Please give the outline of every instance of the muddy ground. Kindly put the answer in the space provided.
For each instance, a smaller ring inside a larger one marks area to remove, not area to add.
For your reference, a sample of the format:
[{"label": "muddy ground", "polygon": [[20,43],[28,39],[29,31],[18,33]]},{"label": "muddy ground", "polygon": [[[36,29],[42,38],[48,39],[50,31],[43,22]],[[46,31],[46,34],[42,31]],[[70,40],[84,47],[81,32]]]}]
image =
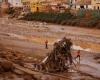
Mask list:
[{"label": "muddy ground", "polygon": [[[75,72],[77,71],[66,73],[67,72],[59,73],[60,74],[66,76],[71,80],[99,80],[100,78],[100,41],[100,30],[94,29],[89,29],[73,27],[57,25],[48,23],[34,22],[36,21],[31,22],[21,21],[14,19],[0,18],[0,44],[4,46],[3,47],[9,50],[11,50],[19,52],[20,53],[15,53],[17,54],[21,53],[25,55],[27,57],[26,61],[28,62],[26,63],[31,63],[32,65],[32,61],[35,60],[39,62],[40,62],[46,57],[47,53],[51,51],[53,47],[53,43],[65,36],[71,39],[74,45],[73,49],[72,50],[72,54],[74,58],[76,55],[76,50],[81,49],[81,60],[80,65],[78,64],[76,64],[79,72]],[[65,79],[54,76],[43,74],[41,78],[43,80],[63,80]],[[3,73],[3,74],[0,74],[1,80],[3,78],[7,80],[10,80],[6,77],[9,77],[8,73]],[[45,49],[44,43],[46,39],[47,40],[49,41],[49,49]],[[15,80],[20,80],[19,78],[20,78],[18,75],[17,77],[15,77]],[[25,79],[21,76],[21,79],[22,80]],[[16,74],[11,73],[11,74],[16,76]],[[5,76],[4,78],[3,75],[4,74],[5,74]]]}]

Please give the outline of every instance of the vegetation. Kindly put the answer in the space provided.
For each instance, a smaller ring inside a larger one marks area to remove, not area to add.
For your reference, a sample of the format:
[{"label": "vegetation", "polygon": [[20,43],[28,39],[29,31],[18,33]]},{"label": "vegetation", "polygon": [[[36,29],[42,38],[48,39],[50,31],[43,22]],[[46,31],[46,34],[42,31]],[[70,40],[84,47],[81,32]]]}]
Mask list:
[{"label": "vegetation", "polygon": [[53,13],[41,12],[29,13],[25,15],[24,15],[23,19],[25,20],[32,21],[33,20],[46,22],[55,23],[63,25],[79,26],[82,27],[95,28],[95,27],[100,29],[100,10],[93,10],[95,11],[91,10],[87,10],[81,9],[77,11],[76,16],[71,14],[70,11],[68,11],[64,13],[55,13],[51,12]]},{"label": "vegetation", "polygon": [[7,9],[6,12],[8,14],[14,14],[15,10],[15,9],[11,7]]},{"label": "vegetation", "polygon": [[[43,21],[49,22],[58,23],[62,22],[64,20],[68,20],[68,19],[73,17],[74,16],[70,13],[69,12],[65,13],[50,13],[40,12],[36,12],[34,13],[30,13],[24,16],[24,19],[30,21],[32,20]],[[66,16],[66,17],[65,18],[65,16]]]},{"label": "vegetation", "polygon": [[95,19],[100,19],[100,10],[96,10],[92,11],[92,18]]},{"label": "vegetation", "polygon": [[85,17],[86,10],[85,9],[81,9],[77,11],[77,17],[81,18]]}]

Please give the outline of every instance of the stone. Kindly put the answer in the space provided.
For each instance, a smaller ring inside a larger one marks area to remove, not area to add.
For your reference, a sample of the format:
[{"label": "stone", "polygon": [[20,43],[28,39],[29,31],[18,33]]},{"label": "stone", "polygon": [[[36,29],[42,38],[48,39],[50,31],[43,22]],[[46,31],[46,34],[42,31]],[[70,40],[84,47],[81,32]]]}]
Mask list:
[{"label": "stone", "polygon": [[1,63],[1,67],[4,72],[10,72],[14,70],[14,67],[12,63],[7,61],[2,61]]},{"label": "stone", "polygon": [[23,71],[16,69],[15,68],[14,72],[19,75],[23,75],[25,73]]}]

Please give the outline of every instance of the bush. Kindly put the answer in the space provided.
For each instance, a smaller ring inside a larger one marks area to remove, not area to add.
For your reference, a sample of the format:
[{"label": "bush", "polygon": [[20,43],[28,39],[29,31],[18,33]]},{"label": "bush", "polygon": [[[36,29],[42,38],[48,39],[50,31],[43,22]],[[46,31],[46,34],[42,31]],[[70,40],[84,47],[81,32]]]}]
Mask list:
[{"label": "bush", "polygon": [[78,26],[91,28],[95,27],[99,28],[100,23],[99,25],[100,17],[100,10],[96,11],[96,12],[92,10],[88,10],[80,9],[82,10],[78,10],[77,15],[78,16],[73,16],[69,11],[64,13],[56,13],[50,12],[52,13],[41,12],[29,13],[25,15],[24,15],[23,19],[25,20],[32,21],[33,20],[46,22],[55,23],[63,25],[65,25]]},{"label": "bush", "polygon": [[62,25],[66,25],[66,19],[64,22],[63,20],[60,24]]},{"label": "bush", "polygon": [[50,13],[40,12],[36,12],[34,13],[30,13],[26,15],[25,15],[23,19],[30,21],[28,20],[32,21],[31,20],[43,21],[56,23],[60,24],[63,20],[67,20],[71,18],[73,15],[72,14],[68,12],[64,13]]},{"label": "bush", "polygon": [[100,10],[95,10],[93,11],[92,12],[92,18],[95,19],[99,19],[100,21]]},{"label": "bush", "polygon": [[15,10],[12,8],[8,8],[6,11],[7,14],[14,14]]},{"label": "bush", "polygon": [[85,17],[86,10],[84,9],[79,9],[77,12],[77,17],[81,18]]},{"label": "bush", "polygon": [[97,21],[95,20],[88,20],[90,21],[86,21],[85,24],[86,27],[91,27],[89,28],[94,27],[95,27],[97,23]]}]

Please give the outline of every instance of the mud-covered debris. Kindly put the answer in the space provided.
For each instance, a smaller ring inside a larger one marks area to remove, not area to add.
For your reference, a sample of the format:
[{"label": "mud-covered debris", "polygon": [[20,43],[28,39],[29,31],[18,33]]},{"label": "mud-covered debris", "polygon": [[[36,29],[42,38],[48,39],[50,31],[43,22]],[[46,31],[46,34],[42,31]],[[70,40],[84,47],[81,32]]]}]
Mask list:
[{"label": "mud-covered debris", "polygon": [[42,69],[47,71],[50,72],[65,71],[63,70],[68,69],[68,67],[64,65],[67,63],[68,60],[70,64],[72,64],[72,60],[71,49],[72,44],[71,40],[64,37],[63,39],[59,41],[54,43],[54,48],[53,49],[45,59],[43,60],[42,65]]},{"label": "mud-covered debris", "polygon": [[9,72],[10,70],[10,72],[14,70],[14,67],[12,63],[7,61],[0,61],[0,71],[5,72]]},{"label": "mud-covered debris", "polygon": [[26,74],[22,71],[17,69],[16,68],[13,72],[19,75],[21,75]]},{"label": "mud-covered debris", "polygon": [[98,55],[94,55],[94,58],[95,60],[100,59],[100,53],[96,54]]},{"label": "mud-covered debris", "polygon": [[35,75],[30,75],[26,74],[25,76],[24,74],[24,80],[39,80],[33,76]]}]

